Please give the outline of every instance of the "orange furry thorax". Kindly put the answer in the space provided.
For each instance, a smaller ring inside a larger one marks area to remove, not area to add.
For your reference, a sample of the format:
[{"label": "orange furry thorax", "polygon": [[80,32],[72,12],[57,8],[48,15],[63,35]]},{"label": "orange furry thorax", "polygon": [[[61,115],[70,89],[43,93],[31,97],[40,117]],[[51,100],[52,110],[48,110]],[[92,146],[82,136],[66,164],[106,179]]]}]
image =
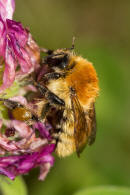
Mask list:
[{"label": "orange furry thorax", "polygon": [[98,80],[96,72],[92,64],[92,63],[89,62],[81,57],[77,56],[72,56],[70,60],[69,66],[70,65],[71,67],[71,64],[75,64],[74,68],[70,72],[67,76],[66,79],[66,83],[67,81],[68,86],[72,86],[76,91],[77,96],[81,104],[86,105],[91,100],[89,99],[95,100],[95,98],[98,94],[99,89],[98,84]]}]

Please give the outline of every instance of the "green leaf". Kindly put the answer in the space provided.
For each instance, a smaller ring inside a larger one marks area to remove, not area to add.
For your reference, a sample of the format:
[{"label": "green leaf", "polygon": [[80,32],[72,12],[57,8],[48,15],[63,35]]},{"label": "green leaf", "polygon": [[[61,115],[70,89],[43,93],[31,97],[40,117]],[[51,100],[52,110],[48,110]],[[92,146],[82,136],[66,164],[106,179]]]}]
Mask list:
[{"label": "green leaf", "polygon": [[88,188],[80,191],[74,194],[75,195],[130,195],[130,188],[121,187],[107,186],[106,187],[102,187]]},{"label": "green leaf", "polygon": [[3,91],[4,92],[0,94],[0,97],[3,98],[3,97],[8,99],[8,98],[18,95],[20,87],[20,83],[18,81],[14,81],[12,85],[10,87]]},{"label": "green leaf", "polygon": [[21,178],[23,177],[15,177],[17,178],[13,181],[3,176],[1,176],[0,186],[0,190],[2,193],[2,195],[27,195],[27,191],[26,186],[23,179]]}]

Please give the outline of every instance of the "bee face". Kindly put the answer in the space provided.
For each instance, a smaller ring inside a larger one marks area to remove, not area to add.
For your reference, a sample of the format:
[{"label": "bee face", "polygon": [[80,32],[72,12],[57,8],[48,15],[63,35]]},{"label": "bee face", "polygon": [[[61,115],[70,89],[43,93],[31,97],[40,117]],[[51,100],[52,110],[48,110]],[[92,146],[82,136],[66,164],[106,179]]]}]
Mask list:
[{"label": "bee face", "polygon": [[67,68],[69,61],[69,55],[67,53],[61,52],[60,53],[56,53],[51,55],[48,55],[45,60],[45,63],[47,63],[49,67],[55,68],[55,67],[60,69],[63,70]]}]

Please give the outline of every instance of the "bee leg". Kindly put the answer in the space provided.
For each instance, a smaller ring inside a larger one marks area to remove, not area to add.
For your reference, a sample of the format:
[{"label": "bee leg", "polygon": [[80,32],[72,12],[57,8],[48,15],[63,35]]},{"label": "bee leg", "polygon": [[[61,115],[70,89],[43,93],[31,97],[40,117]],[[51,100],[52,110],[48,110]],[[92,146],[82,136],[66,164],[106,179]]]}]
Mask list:
[{"label": "bee leg", "polygon": [[51,105],[55,105],[64,107],[65,106],[65,102],[56,95],[50,91],[47,87],[44,86],[39,84],[40,83],[34,82],[34,85],[41,93],[48,101]]},{"label": "bee leg", "polygon": [[58,96],[53,93],[49,91],[48,91],[45,96],[46,98],[50,103],[50,104],[55,105],[62,107],[66,106],[65,105],[65,104],[64,100],[60,99]]},{"label": "bee leg", "polygon": [[45,74],[43,78],[42,79],[43,81],[56,80],[60,78],[65,76],[65,75],[63,72],[62,74],[57,72],[53,72]]},{"label": "bee leg", "polygon": [[[17,102],[13,100],[6,99],[2,98],[0,98],[0,101],[3,101],[5,106],[9,109],[12,110],[13,110],[19,107],[20,108],[24,108],[26,112],[27,110],[28,112],[28,108],[25,107],[27,106],[24,106],[18,102]],[[26,124],[31,125],[32,125],[34,120],[35,121],[37,122],[42,120],[36,115],[32,113],[32,117],[29,119],[24,121]],[[14,119],[19,120],[17,118]]]},{"label": "bee leg", "polygon": [[40,48],[40,51],[49,55],[53,53],[53,50],[48,49],[44,48]]},{"label": "bee leg", "polygon": [[7,108],[11,109],[15,109],[17,107],[23,106],[21,104],[15,101],[7,99],[1,98],[0,97],[0,101],[4,102],[4,104]]},{"label": "bee leg", "polygon": [[42,121],[46,116],[46,115],[51,107],[50,103],[46,103],[42,109],[41,114]]}]

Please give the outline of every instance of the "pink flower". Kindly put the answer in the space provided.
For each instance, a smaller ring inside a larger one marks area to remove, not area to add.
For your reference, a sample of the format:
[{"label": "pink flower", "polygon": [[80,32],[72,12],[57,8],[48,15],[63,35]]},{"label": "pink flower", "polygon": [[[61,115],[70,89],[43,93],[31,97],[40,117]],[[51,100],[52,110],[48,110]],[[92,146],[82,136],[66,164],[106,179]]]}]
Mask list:
[{"label": "pink flower", "polygon": [[[40,167],[40,174],[39,179],[42,180],[46,177],[47,174],[54,162],[54,157],[53,159],[52,153],[55,149],[55,144],[52,143],[52,138],[50,134],[51,126],[49,125],[44,125],[43,123],[39,122],[36,123],[31,127],[25,123],[12,119],[10,114],[10,120],[0,120],[0,173],[10,178],[10,179],[14,179],[18,175],[24,174],[28,173],[31,169],[36,167]],[[23,28],[22,23],[12,20],[13,13],[15,8],[14,0],[0,0],[0,66],[4,66],[3,79],[3,83],[0,89],[0,94],[5,89],[11,86],[14,80],[18,78],[19,76],[26,75],[30,73],[39,66],[40,56],[40,50],[38,46],[27,29]],[[31,106],[31,102],[27,103],[27,100],[21,96],[11,98],[11,100],[16,101],[25,106]],[[40,131],[38,135],[36,135],[36,131]],[[32,85],[31,89],[35,90]],[[6,107],[6,101],[5,104]]]},{"label": "pink flower", "polygon": [[12,19],[13,13],[15,8],[15,4],[14,0],[0,0],[0,10],[1,16],[4,21],[7,19],[5,18]]},{"label": "pink flower", "polygon": [[0,59],[3,58],[3,65],[5,65],[3,77],[3,84],[0,88],[0,92],[9,87],[10,87],[15,79],[17,66],[20,66],[20,71],[16,73],[21,75],[29,73],[33,71],[35,66],[39,63],[40,56],[40,52],[39,48],[35,42],[32,38],[30,33],[29,33],[27,29],[24,29],[21,23],[13,20],[12,19],[13,14],[15,6],[14,0],[0,0]]},{"label": "pink flower", "polygon": [[19,155],[3,157],[0,157],[0,174],[2,174],[7,176],[11,179],[13,180],[17,175],[28,173],[31,169],[36,167],[39,166],[40,166],[40,174],[39,179],[42,180],[44,179],[48,172],[50,168],[53,164],[54,160],[51,154],[53,151],[55,146],[54,145],[53,143],[42,148],[40,151],[31,153],[29,154]]},{"label": "pink flower", "polygon": [[[10,179],[14,179],[17,175],[28,173],[31,169],[36,167],[40,167],[40,175],[38,179],[43,180],[52,166],[53,166],[54,160],[52,153],[55,149],[55,144],[52,144],[52,138],[50,134],[51,128],[52,127],[48,124],[44,124],[40,122],[38,122],[34,123],[31,127],[24,122],[23,122],[16,120],[10,119],[12,120],[0,120],[0,173],[10,178]],[[21,96],[17,96],[9,99],[19,102],[22,105],[27,106],[28,104],[27,100],[23,97]],[[37,130],[38,131],[39,131],[38,135],[36,135]]]},{"label": "pink flower", "polygon": [[[33,129],[28,126],[24,123],[19,121],[13,120],[11,122],[7,124],[7,129],[5,130],[5,134],[0,134],[0,153],[3,157],[0,157],[0,174],[2,174],[10,178],[10,179],[14,179],[17,175],[28,173],[31,169],[39,166],[40,168],[40,174],[39,179],[42,180],[44,179],[54,162],[54,157],[53,159],[52,153],[55,149],[55,144],[50,144],[51,137],[47,128],[41,123],[37,123],[35,124]],[[36,137],[35,132],[36,129],[39,130],[39,137]],[[14,136],[14,140],[9,140],[10,135],[11,136]],[[4,156],[7,152],[8,156]],[[15,140],[15,138],[18,138],[18,141]],[[12,129],[13,131],[13,135],[12,134]]]}]

